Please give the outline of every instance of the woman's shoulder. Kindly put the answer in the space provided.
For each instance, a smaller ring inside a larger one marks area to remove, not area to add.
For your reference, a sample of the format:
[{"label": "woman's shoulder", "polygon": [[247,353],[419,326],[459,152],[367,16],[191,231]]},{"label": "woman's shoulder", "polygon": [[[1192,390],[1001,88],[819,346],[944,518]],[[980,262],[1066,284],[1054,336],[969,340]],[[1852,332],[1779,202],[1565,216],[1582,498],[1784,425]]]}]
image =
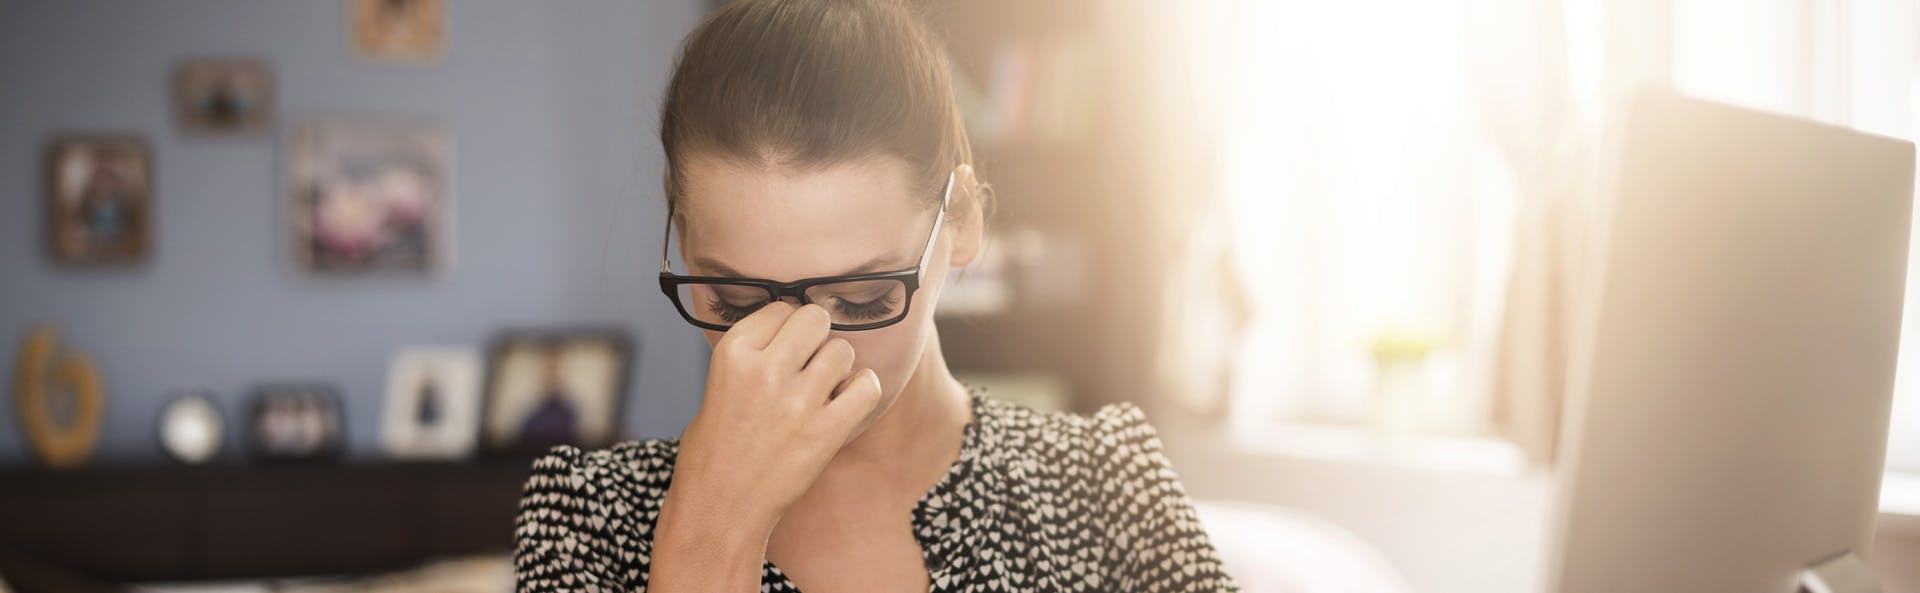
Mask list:
[{"label": "woman's shoulder", "polygon": [[614,507],[623,514],[655,509],[671,480],[678,449],[678,439],[646,439],[621,442],[602,449],[585,450],[569,445],[555,446],[534,461],[523,491],[522,510],[543,503],[560,503],[561,509],[580,509],[580,499],[625,503]]},{"label": "woman's shoulder", "polygon": [[1142,409],[1131,403],[1122,402],[1105,405],[1089,415],[1063,411],[1043,411],[1004,401],[986,400],[981,408],[996,427],[993,449],[1043,459],[1057,464],[1111,470],[1147,465],[1165,465],[1158,433]]},{"label": "woman's shoulder", "polygon": [[521,538],[538,540],[549,531],[565,528],[572,535],[627,535],[638,528],[643,536],[657,518],[660,503],[671,480],[679,445],[676,439],[647,439],[622,442],[602,449],[585,450],[569,445],[555,446],[534,461],[519,504],[519,525]]},{"label": "woman's shoulder", "polygon": [[616,475],[637,480],[670,479],[674,461],[678,451],[678,440],[656,438],[620,442],[602,449],[584,450],[572,445],[556,445],[533,461],[533,476],[547,475]]},{"label": "woman's shoulder", "polygon": [[652,529],[670,479],[679,443],[668,438],[623,442],[604,449],[585,451],[573,446],[556,446],[534,461],[519,504],[515,528],[515,562],[518,591],[584,590],[624,590],[643,577],[650,549]]}]

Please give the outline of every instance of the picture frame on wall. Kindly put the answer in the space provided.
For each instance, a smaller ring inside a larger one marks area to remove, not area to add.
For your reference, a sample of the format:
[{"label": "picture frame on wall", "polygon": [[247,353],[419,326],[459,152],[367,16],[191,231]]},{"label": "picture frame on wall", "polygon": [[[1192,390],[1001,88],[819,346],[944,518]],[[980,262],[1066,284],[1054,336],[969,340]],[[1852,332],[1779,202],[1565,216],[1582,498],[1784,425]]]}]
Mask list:
[{"label": "picture frame on wall", "polygon": [[273,462],[310,462],[334,460],[343,456],[346,440],[343,402],[337,389],[328,384],[313,382],[288,382],[259,385],[253,390],[248,425],[252,456],[257,460]]},{"label": "picture frame on wall", "polygon": [[358,56],[368,61],[422,64],[437,62],[444,52],[445,22],[445,3],[441,0],[349,0],[349,42]]},{"label": "picture frame on wall", "polygon": [[383,445],[389,457],[408,460],[459,460],[470,456],[475,450],[479,433],[480,391],[482,356],[478,349],[459,347],[408,347],[397,352],[390,367],[386,401],[382,424]]},{"label": "picture frame on wall", "polygon": [[503,332],[489,347],[481,428],[481,443],[486,452],[498,454],[537,454],[562,443],[589,449],[606,447],[618,441],[633,347],[629,334],[617,328]]},{"label": "picture frame on wall", "polygon": [[45,203],[47,248],[53,262],[75,266],[128,266],[147,262],[152,242],[153,170],[150,148],[143,135],[113,134],[60,134],[48,141]]},{"label": "picture frame on wall", "polygon": [[428,122],[372,119],[351,120],[312,120],[295,125],[287,136],[289,209],[294,263],[304,271],[320,275],[347,276],[374,274],[426,275],[444,269],[452,261],[453,141],[444,128]]},{"label": "picture frame on wall", "polygon": [[174,79],[174,111],[176,126],[187,135],[207,137],[262,136],[271,129],[275,115],[276,91],[271,67],[264,61],[248,59],[194,59],[182,62],[176,67]]}]

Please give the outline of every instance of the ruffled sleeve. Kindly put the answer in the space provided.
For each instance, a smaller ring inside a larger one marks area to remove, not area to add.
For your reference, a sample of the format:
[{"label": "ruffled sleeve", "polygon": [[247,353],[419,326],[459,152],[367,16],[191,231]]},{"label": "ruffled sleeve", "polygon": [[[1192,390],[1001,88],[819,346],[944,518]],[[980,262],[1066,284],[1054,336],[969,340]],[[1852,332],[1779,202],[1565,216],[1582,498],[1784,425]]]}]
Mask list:
[{"label": "ruffled sleeve", "polygon": [[557,446],[535,461],[523,491],[515,526],[515,590],[521,592],[620,592],[645,589],[653,521],[657,518],[659,493],[664,491],[665,472],[633,471],[659,465],[659,443],[625,443],[612,450],[584,453],[572,446]]},{"label": "ruffled sleeve", "polygon": [[1223,570],[1217,552],[1201,524],[1191,500],[1163,452],[1161,439],[1140,408],[1124,403],[1105,406],[1094,417],[1094,435],[1104,463],[1102,485],[1110,541],[1120,556],[1116,568],[1119,591],[1140,592],[1215,592],[1238,591],[1238,586]]}]

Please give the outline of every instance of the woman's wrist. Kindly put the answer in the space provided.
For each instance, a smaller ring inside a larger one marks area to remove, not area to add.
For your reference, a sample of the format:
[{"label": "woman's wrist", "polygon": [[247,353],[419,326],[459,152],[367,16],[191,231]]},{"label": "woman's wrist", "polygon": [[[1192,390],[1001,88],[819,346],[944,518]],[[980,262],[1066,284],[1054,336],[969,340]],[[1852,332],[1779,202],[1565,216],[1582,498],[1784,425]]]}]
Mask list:
[{"label": "woman's wrist", "polygon": [[654,548],[656,553],[664,547],[688,551],[703,557],[730,561],[750,561],[757,567],[763,559],[765,548],[775,520],[757,517],[760,513],[745,512],[720,502],[725,498],[700,495],[688,495],[671,486],[663,498],[661,512],[654,528]]},{"label": "woman's wrist", "polygon": [[719,510],[709,497],[678,495],[671,486],[663,499],[659,517],[654,525],[649,590],[665,593],[725,591],[745,593],[758,590],[766,543],[772,528],[771,523],[751,520]]}]

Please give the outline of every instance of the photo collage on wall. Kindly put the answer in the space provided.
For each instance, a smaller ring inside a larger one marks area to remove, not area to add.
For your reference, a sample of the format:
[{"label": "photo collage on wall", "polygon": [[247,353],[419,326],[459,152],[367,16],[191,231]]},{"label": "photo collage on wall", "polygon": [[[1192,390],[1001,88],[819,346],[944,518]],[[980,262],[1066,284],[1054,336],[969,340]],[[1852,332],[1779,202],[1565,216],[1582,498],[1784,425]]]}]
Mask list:
[{"label": "photo collage on wall", "polygon": [[[357,278],[441,277],[454,265],[455,143],[453,132],[440,122],[408,113],[288,115],[281,110],[285,87],[272,61],[244,53],[182,57],[173,63],[168,82],[170,132],[157,144],[144,130],[60,130],[49,135],[45,147],[43,242],[51,266],[109,272],[142,268],[167,255],[155,252],[166,198],[157,194],[156,171],[165,168],[159,149],[178,143],[257,143],[278,149],[280,216],[273,220],[284,242],[257,247],[286,251],[285,264],[299,276],[345,283]],[[387,457],[402,460],[458,461],[479,454],[524,454],[560,444],[603,446],[619,439],[619,416],[632,350],[631,337],[620,328],[519,328],[501,331],[489,346],[397,344],[389,365],[377,441]],[[336,381],[264,377],[239,397],[238,434],[228,435],[221,394],[200,387],[170,391],[155,422],[155,444],[182,464],[208,463],[226,457],[273,463],[340,460],[347,456],[347,402]],[[16,385],[33,385],[33,392],[16,395],[52,411],[22,420],[38,457],[50,465],[73,466],[87,459],[95,439],[71,437],[98,423],[108,397],[94,367],[76,370],[51,347],[55,325],[49,322],[22,339],[24,357],[16,366]],[[442,0],[339,0],[346,18],[343,58],[365,68],[433,68],[447,54],[446,3]],[[84,393],[61,382],[89,379]],[[71,407],[93,415],[55,413]]]}]

